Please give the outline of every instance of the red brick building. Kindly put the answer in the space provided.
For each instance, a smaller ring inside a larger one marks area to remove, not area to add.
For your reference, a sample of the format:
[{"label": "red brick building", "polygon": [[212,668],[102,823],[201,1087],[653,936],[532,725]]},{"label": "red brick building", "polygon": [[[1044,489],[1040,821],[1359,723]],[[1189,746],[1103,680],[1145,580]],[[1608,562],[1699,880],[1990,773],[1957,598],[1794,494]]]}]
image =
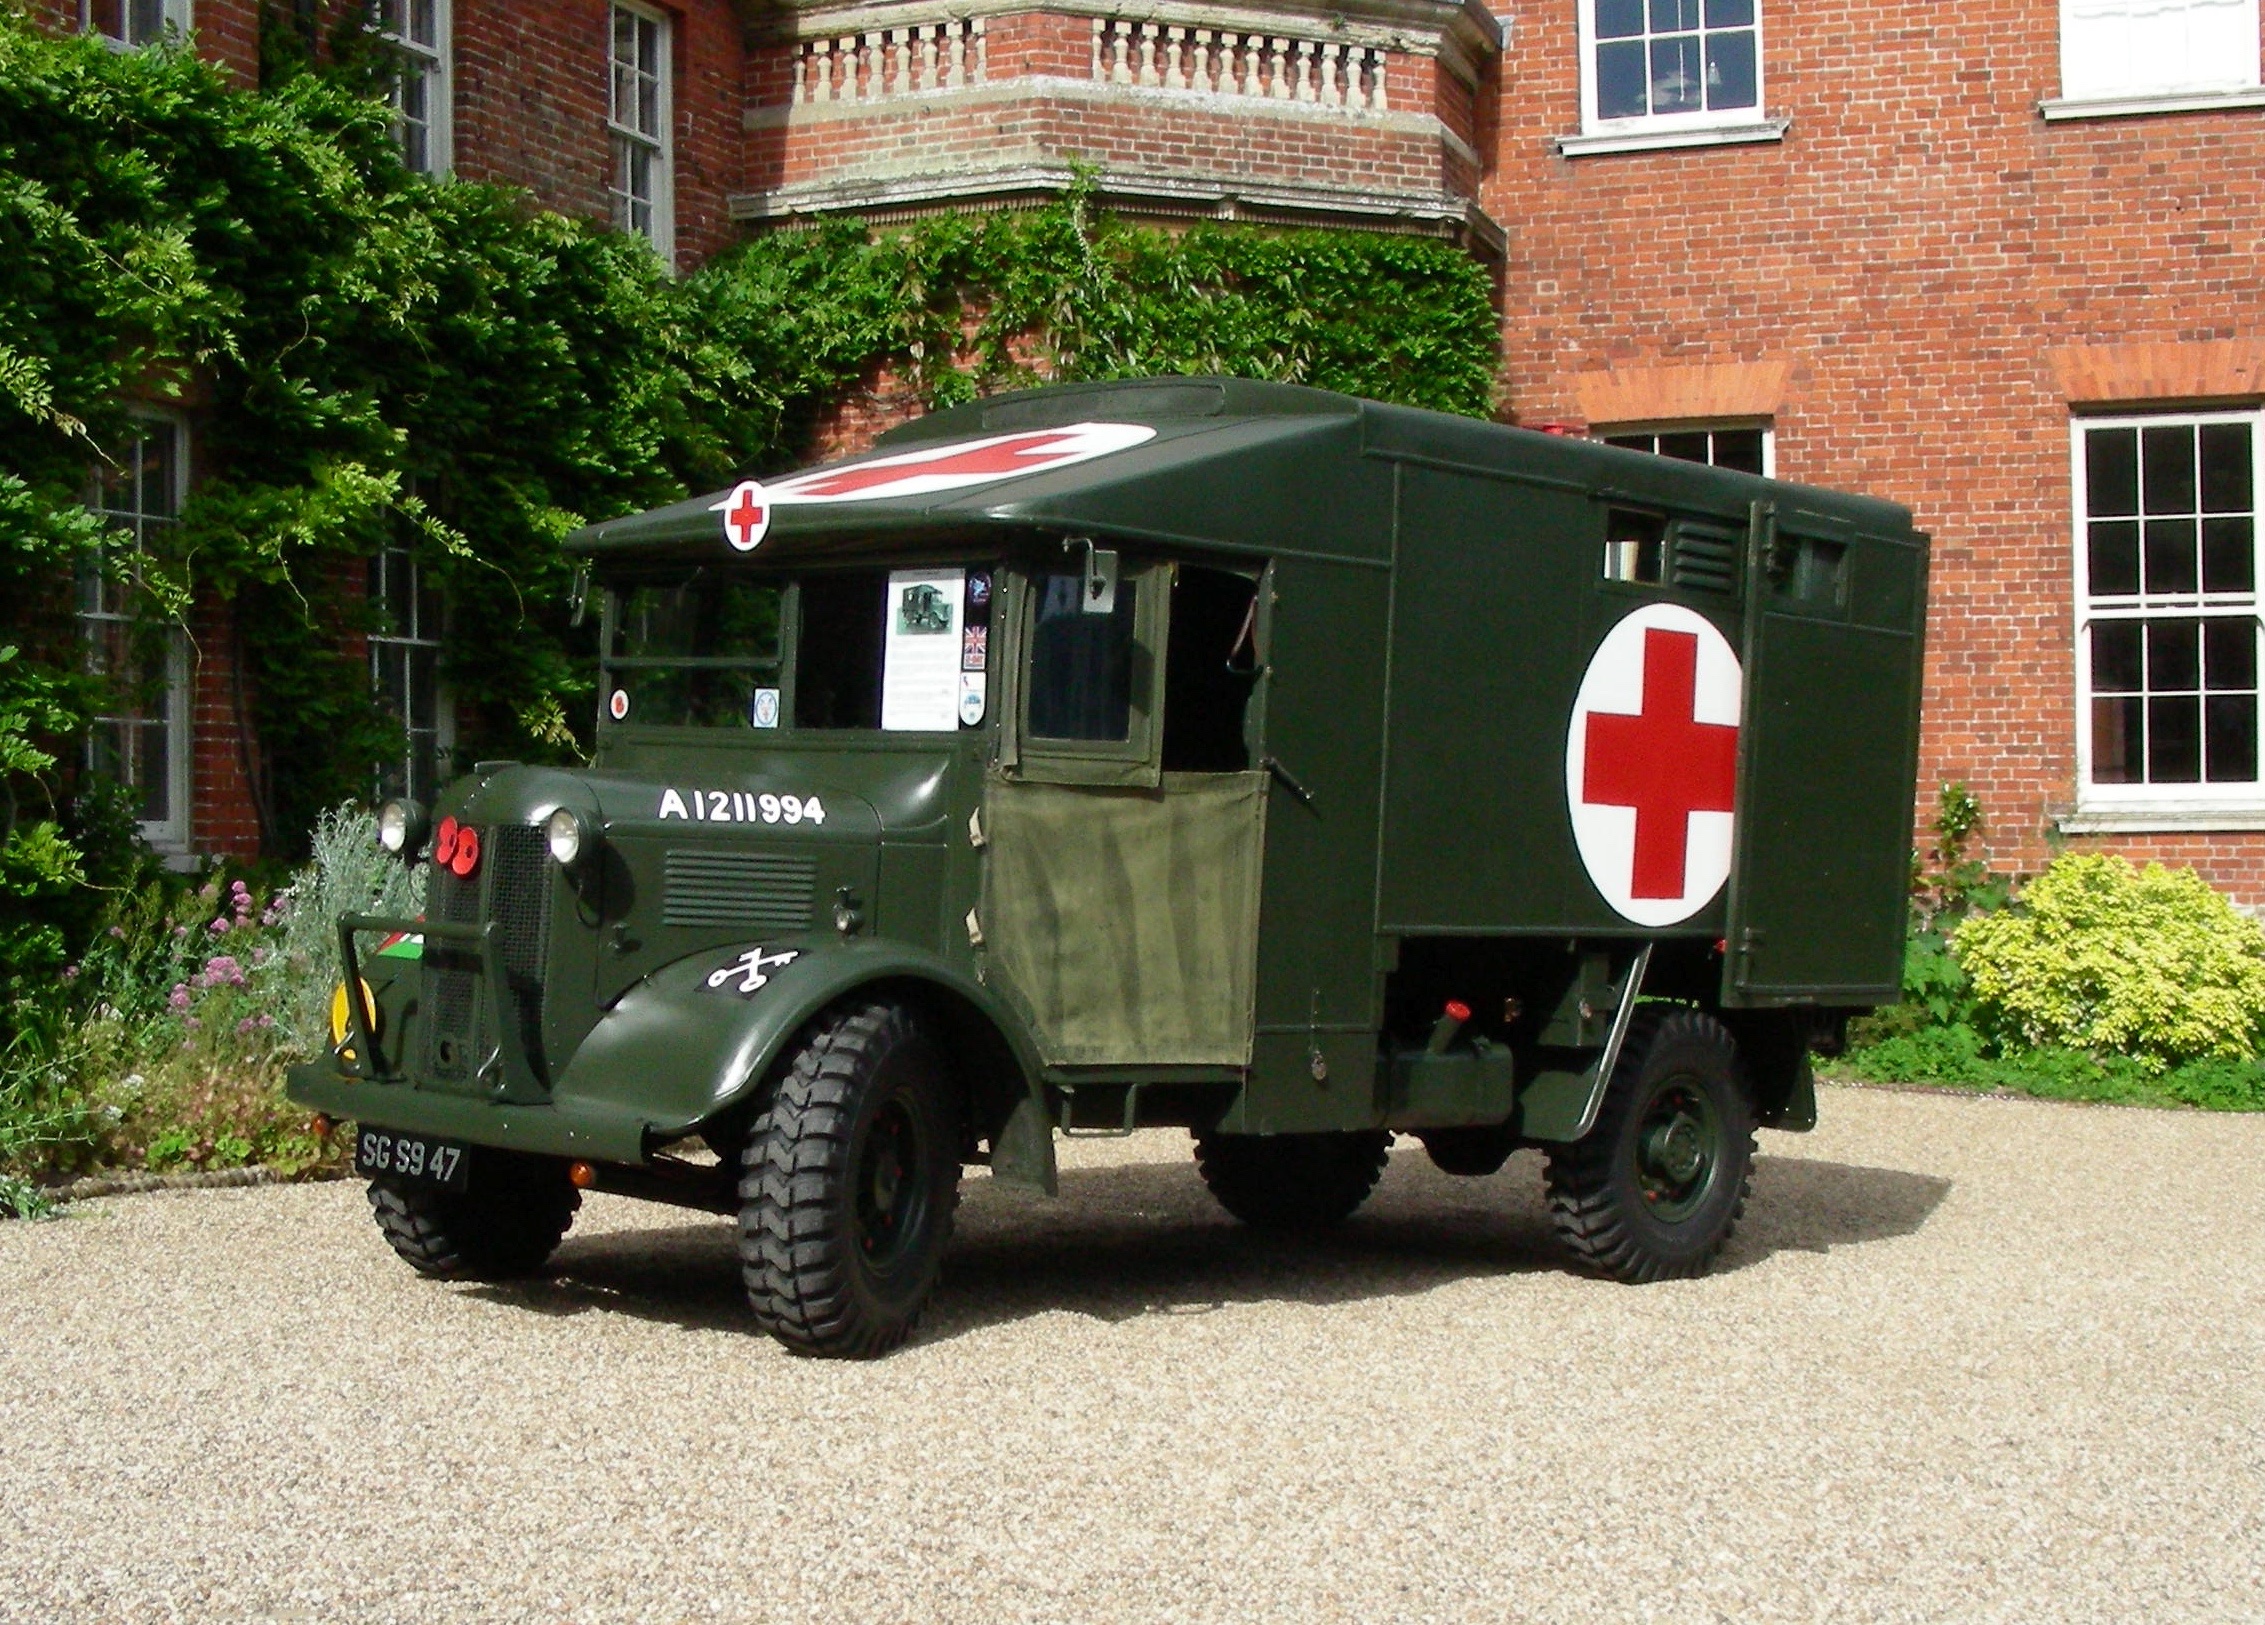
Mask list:
[{"label": "red brick building", "polygon": [[[1447,237],[1501,270],[1506,417],[1879,494],[1910,504],[1937,540],[1922,780],[1965,779],[1984,797],[1998,856],[2033,866],[2062,838],[2195,864],[2245,902],[2265,903],[2265,762],[2260,756],[2257,519],[2265,345],[2259,269],[2265,122],[2257,0],[2002,0],[1921,8],[1868,0],[1496,0],[1356,0],[1351,4],[977,0],[802,4],[381,0],[373,16],[403,50],[402,139],[415,162],[527,186],[548,203],[640,231],[685,266],[746,232],[840,212],[882,222],[945,207],[1008,207],[1053,195],[1087,162],[1111,205],[1143,218],[1346,224]],[[248,78],[257,59],[254,0],[86,0],[74,22],[133,42],[177,26]],[[235,850],[227,716],[207,714],[203,673],[171,759],[199,764],[172,837],[185,849]],[[442,749],[446,719],[413,694],[431,630],[414,626],[373,655],[373,671]]]}]

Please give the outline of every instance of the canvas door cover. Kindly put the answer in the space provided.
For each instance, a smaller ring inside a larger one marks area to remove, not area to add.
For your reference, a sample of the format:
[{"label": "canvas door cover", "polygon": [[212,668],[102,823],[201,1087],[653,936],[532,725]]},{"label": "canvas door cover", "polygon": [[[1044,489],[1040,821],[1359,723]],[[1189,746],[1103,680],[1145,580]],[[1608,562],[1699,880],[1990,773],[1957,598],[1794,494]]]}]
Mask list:
[{"label": "canvas door cover", "polygon": [[1267,775],[1250,773],[1163,774],[1160,789],[1100,788],[994,779],[988,796],[989,837],[983,922],[993,968],[1028,1014],[1044,1060],[1053,1065],[1248,1065],[1251,1053],[1259,889]]}]

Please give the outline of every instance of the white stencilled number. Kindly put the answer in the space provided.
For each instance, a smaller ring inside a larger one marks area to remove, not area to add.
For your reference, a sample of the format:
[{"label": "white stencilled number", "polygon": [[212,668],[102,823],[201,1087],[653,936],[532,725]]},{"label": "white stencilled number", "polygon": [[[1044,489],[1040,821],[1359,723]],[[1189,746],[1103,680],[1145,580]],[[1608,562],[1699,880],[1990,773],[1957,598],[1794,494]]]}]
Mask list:
[{"label": "white stencilled number", "polygon": [[767,823],[775,823],[779,821],[781,809],[780,800],[776,795],[765,793],[756,798],[763,820]]},{"label": "white stencilled number", "polygon": [[423,1174],[426,1148],[423,1142],[408,1142],[403,1145],[402,1171],[412,1176]]},{"label": "white stencilled number", "polygon": [[800,823],[804,813],[804,805],[800,797],[792,795],[783,795],[778,798],[784,819],[789,824]]},{"label": "white stencilled number", "polygon": [[460,1149],[453,1147],[435,1147],[433,1154],[433,1175],[435,1179],[445,1183],[452,1177],[456,1163],[461,1155]]},{"label": "white stencilled number", "polygon": [[825,812],[819,797],[813,796],[802,802],[802,816],[807,821],[821,825],[825,818]]}]

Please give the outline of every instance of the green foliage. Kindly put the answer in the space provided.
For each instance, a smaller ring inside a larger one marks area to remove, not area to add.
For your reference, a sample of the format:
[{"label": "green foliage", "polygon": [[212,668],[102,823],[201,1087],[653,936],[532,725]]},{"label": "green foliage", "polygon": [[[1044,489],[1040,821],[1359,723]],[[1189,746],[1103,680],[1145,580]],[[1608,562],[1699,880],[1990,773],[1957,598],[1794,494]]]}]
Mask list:
[{"label": "green foliage", "polygon": [[2053,1046],[1996,1046],[1969,1024],[1923,1027],[1854,1049],[1829,1066],[1833,1074],[1872,1082],[1921,1084],[1980,1091],[2003,1091],[2053,1099],[2163,1107],[2186,1106],[2220,1110],[2265,1111],[2265,1064],[2205,1058],[2162,1069],[2132,1057]]},{"label": "green foliage", "polygon": [[425,867],[411,867],[385,853],[377,842],[375,815],[348,802],[326,812],[315,825],[312,858],[280,895],[272,912],[281,924],[278,983],[270,1006],[291,1048],[303,1055],[319,1054],[328,1043],[330,995],[341,974],[335,922],[345,913],[368,913],[410,918],[422,915]]},{"label": "green foliage", "polygon": [[2141,870],[2119,856],[2069,854],[2059,858],[2024,889],[2018,907],[1969,920],[1955,933],[1954,948],[1972,980],[1978,1012],[1984,1023],[2035,1045],[2051,1044],[2120,1053],[2161,1071],[2176,1062],[2206,1057],[2245,1061],[2256,1056],[2265,1010],[2265,929],[2240,915],[2193,871],[2152,864]]}]

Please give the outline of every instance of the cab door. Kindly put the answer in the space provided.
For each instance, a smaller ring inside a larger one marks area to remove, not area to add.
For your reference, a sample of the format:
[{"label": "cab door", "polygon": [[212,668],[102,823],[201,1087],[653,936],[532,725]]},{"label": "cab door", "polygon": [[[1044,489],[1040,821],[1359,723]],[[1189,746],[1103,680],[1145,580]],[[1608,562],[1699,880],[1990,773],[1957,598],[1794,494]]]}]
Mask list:
[{"label": "cab door", "polygon": [[1900,994],[1924,611],[1925,540],[1867,536],[1831,518],[1758,502],[1753,509],[1744,575],[1743,701],[1737,777],[1738,806],[1727,916],[1722,1002],[1727,1006],[1842,1005],[1893,1002]]},{"label": "cab door", "polygon": [[[1086,546],[1018,577],[1017,634],[999,765],[985,791],[985,884],[977,922],[988,972],[1023,1012],[1048,1064],[1063,1067],[1242,1067],[1249,1061],[1265,775],[1233,766],[1230,750],[1207,735],[1198,767],[1183,768],[1173,759],[1187,730],[1169,727],[1168,703],[1189,691],[1173,660],[1176,566]],[[1234,630],[1219,633],[1219,604],[1211,598],[1182,616],[1189,637],[1215,642],[1222,666],[1234,665]],[[1257,663],[1245,653],[1246,695]],[[1255,615],[1255,580],[1243,587]]]}]

